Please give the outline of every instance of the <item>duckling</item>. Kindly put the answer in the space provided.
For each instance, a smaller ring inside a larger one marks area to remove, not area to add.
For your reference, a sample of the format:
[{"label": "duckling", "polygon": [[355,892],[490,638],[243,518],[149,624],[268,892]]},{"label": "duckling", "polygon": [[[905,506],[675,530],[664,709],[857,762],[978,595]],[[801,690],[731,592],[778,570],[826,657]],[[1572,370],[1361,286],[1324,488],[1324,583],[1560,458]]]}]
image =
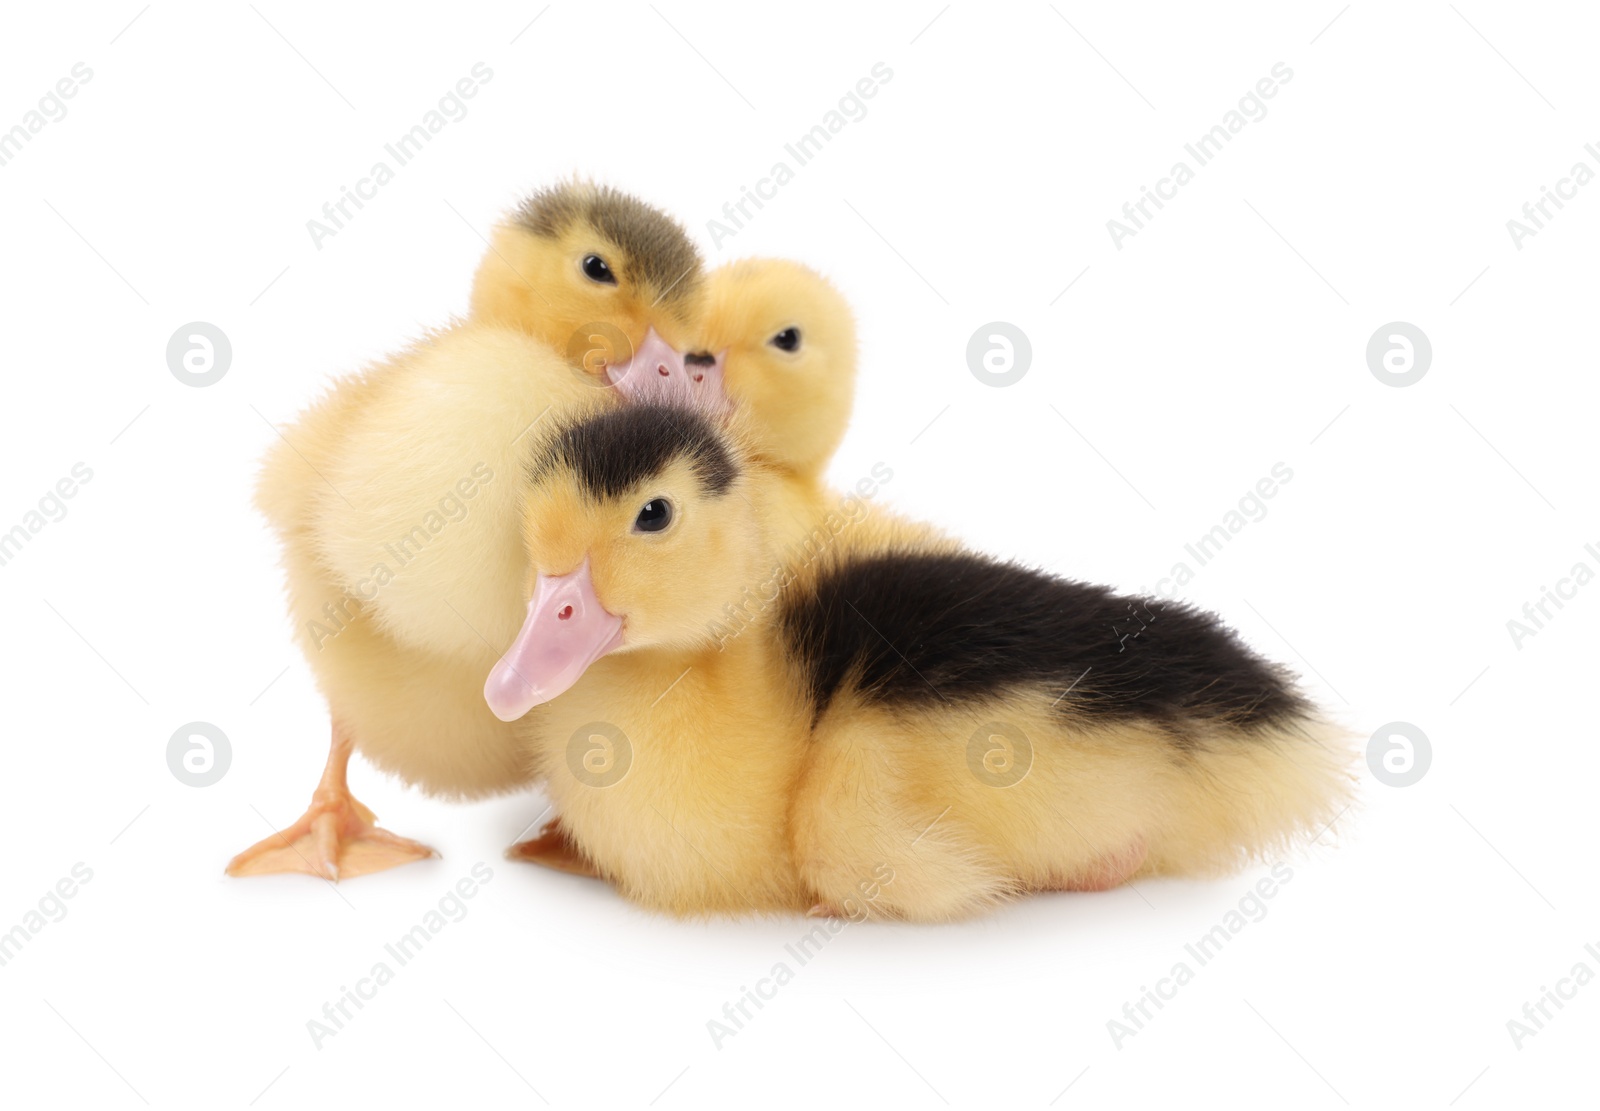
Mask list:
[{"label": "duckling", "polygon": [[727,395],[747,445],[767,470],[775,497],[771,539],[783,548],[816,529],[820,520],[840,503],[840,495],[823,482],[823,472],[847,430],[853,406],[857,356],[854,316],[846,300],[826,278],[798,262],[766,258],[732,262],[711,273],[707,283],[705,320],[698,334],[702,352],[685,358],[725,368]]},{"label": "duckling", "polygon": [[803,264],[783,259],[757,258],[731,262],[712,272],[707,278],[705,316],[698,333],[697,347],[714,355],[715,364],[726,364],[728,396],[743,409],[743,426],[752,446],[766,463],[803,480],[817,482],[846,432],[853,406],[857,351],[854,316],[846,300],[825,277]]},{"label": "duckling", "polygon": [[283,540],[290,606],[300,644],[330,705],[333,735],[328,764],[310,807],[300,820],[235,857],[227,868],[234,876],[295,870],[333,878],[361,875],[432,854],[427,847],[382,831],[348,789],[346,771],[351,751],[433,794],[470,798],[508,789],[526,780],[510,730],[486,711],[480,695],[483,669],[514,636],[525,560],[518,537],[518,466],[529,431],[550,413],[585,412],[634,395],[693,397],[722,389],[715,377],[687,375],[681,353],[702,315],[703,277],[698,253],[679,225],[660,211],[615,190],[573,181],[535,194],[499,229],[474,281],[471,317],[428,337],[396,358],[340,382],[281,435],[264,466],[256,501]]},{"label": "duckling", "polygon": [[[773,258],[754,258],[728,263],[707,275],[705,315],[685,361],[691,376],[698,367],[720,374],[749,448],[758,455],[768,477],[772,502],[766,537],[775,550],[824,547],[832,538],[826,525],[845,499],[823,482],[823,472],[847,429],[853,405],[858,352],[853,311],[841,293],[822,275],[801,263]],[[509,857],[565,871],[587,874],[588,866],[565,834],[559,816],[548,821],[535,836],[508,849]],[[736,629],[750,606],[761,601],[741,597],[725,627]],[[728,410],[713,405],[710,411],[726,419]]]},{"label": "duckling", "polygon": [[518,722],[532,769],[545,778],[576,858],[642,905],[679,915],[794,911],[932,922],[962,918],[1029,891],[1105,889],[1146,875],[1201,875],[1226,870],[1322,828],[1342,811],[1352,787],[1350,747],[1283,670],[1256,655],[1214,616],[1185,606],[1124,596],[976,554],[923,526],[878,514],[818,558],[784,566],[777,601],[730,641],[714,635],[717,618],[745,584],[768,577],[775,555],[767,526],[783,510],[772,472],[737,425],[730,431],[686,407],[643,405],[605,412],[542,433],[528,471],[523,532],[530,565],[526,618],[512,646],[490,673],[484,696],[497,717]]}]

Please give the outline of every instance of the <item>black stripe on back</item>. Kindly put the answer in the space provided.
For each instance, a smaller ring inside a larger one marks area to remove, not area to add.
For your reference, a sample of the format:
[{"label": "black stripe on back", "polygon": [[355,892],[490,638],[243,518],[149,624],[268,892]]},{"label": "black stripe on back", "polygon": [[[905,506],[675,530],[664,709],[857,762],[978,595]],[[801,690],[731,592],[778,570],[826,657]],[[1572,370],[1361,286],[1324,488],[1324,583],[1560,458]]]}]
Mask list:
[{"label": "black stripe on back", "polygon": [[1118,595],[1104,587],[1071,581],[975,554],[893,552],[846,559],[822,572],[813,588],[786,598],[780,621],[789,648],[804,669],[817,717],[842,690],[851,689],[867,702],[887,706],[926,706],[982,700],[1022,686],[1069,693],[1055,704],[1063,715],[1102,721],[1142,719],[1173,727],[1204,720],[1249,728],[1289,722],[1309,711],[1287,673],[1256,655],[1215,616],[1182,604]]},{"label": "black stripe on back", "polygon": [[704,414],[681,406],[640,402],[617,407],[560,428],[545,442],[530,470],[535,482],[560,468],[571,472],[587,495],[595,498],[616,497],[662,472],[677,459],[687,460],[709,494],[721,495],[731,486],[739,468],[717,426]]}]

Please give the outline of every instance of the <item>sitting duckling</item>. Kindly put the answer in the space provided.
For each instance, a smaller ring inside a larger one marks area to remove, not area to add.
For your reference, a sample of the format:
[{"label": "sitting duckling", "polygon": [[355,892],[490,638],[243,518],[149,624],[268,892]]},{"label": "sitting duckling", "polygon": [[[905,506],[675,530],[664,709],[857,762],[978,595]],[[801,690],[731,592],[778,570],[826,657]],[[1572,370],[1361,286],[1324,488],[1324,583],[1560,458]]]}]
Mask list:
[{"label": "sitting duckling", "polygon": [[500,228],[474,282],[474,317],[430,336],[393,360],[341,381],[284,433],[266,461],[256,500],[284,541],[290,605],[299,641],[330,704],[334,732],[329,760],[311,805],[298,822],[238,855],[227,868],[234,876],[298,870],[331,878],[365,874],[432,854],[427,847],[375,828],[372,814],[351,796],[345,779],[350,754],[357,746],[372,762],[433,793],[469,798],[507,789],[526,779],[510,731],[481,704],[482,669],[513,636],[526,560],[517,537],[520,492],[515,477],[531,429],[550,414],[588,411],[627,396],[721,396],[721,381],[685,366],[681,352],[702,316],[703,279],[699,255],[679,225],[656,209],[612,189],[574,182],[537,193]]},{"label": "sitting duckling", "polygon": [[775,555],[767,525],[783,508],[768,465],[705,415],[675,406],[631,406],[567,424],[541,437],[528,473],[524,535],[531,568],[526,621],[484,689],[495,715],[513,720],[541,706],[522,726],[531,766],[545,778],[576,856],[638,903],[677,914],[794,911],[927,921],[955,920],[1030,890],[1103,890],[1139,876],[1223,871],[1324,826],[1340,812],[1351,789],[1350,751],[1281,669],[1257,657],[1214,617],[1185,606],[1131,598],[984,557],[909,523],[871,516],[820,559],[786,568],[780,597],[730,641],[712,632],[729,599],[768,574]]},{"label": "sitting duckling", "polygon": [[[820,477],[846,431],[853,404],[857,357],[854,317],[847,302],[830,282],[810,268],[789,260],[758,258],[725,264],[707,277],[705,319],[696,333],[696,353],[685,356],[688,367],[711,366],[723,371],[728,399],[736,405],[748,447],[762,462],[772,500],[766,537],[774,552],[829,543],[830,532],[819,526],[843,501]],[[578,874],[594,874],[554,817],[535,836],[508,849],[508,857]],[[745,598],[729,605],[739,623],[750,602]]]}]

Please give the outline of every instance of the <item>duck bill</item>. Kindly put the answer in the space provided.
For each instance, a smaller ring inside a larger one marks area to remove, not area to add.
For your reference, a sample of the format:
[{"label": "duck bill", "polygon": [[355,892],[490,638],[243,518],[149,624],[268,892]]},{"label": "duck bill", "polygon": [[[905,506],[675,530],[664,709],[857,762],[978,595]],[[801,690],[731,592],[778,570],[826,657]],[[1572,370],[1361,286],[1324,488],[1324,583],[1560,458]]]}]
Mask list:
[{"label": "duck bill", "polygon": [[553,699],[573,686],[593,662],[622,645],[622,619],[607,612],[598,600],[586,559],[576,570],[564,575],[539,577],[524,622],[516,638],[491,671],[484,689],[485,700],[496,717],[510,723],[536,706]]},{"label": "duck bill", "polygon": [[628,361],[606,366],[606,379],[626,400],[687,405],[715,413],[723,412],[728,406],[723,377],[723,357],[697,354],[686,356],[671,346],[651,327]]}]

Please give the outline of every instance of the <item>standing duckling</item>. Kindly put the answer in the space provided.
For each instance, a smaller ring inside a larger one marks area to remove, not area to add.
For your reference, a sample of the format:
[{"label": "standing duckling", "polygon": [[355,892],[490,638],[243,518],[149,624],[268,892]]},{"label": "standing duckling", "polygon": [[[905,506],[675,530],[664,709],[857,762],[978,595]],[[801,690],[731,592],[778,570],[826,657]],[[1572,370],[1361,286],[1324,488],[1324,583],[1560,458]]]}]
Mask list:
[{"label": "standing duckling", "polygon": [[541,705],[523,727],[531,764],[546,779],[576,854],[635,901],[676,914],[793,910],[938,922],[965,916],[1030,890],[1101,890],[1142,875],[1217,873],[1321,828],[1339,813],[1351,792],[1350,751],[1281,669],[1258,658],[1213,616],[1182,606],[1131,598],[977,555],[912,524],[869,517],[818,560],[784,568],[780,600],[729,641],[712,632],[727,601],[770,573],[775,553],[765,529],[781,507],[769,467],[703,415],[678,407],[633,406],[567,425],[542,438],[528,473],[524,535],[531,566],[528,614],[516,641],[493,671],[485,694],[497,717],[514,719]]},{"label": "standing duckling", "polygon": [[575,182],[536,193],[499,230],[474,282],[473,318],[430,336],[393,360],[341,381],[282,435],[266,461],[256,499],[284,542],[289,599],[298,639],[330,705],[333,736],[328,764],[308,810],[295,824],[237,855],[227,868],[234,876],[297,870],[336,879],[372,872],[431,855],[430,848],[375,828],[373,814],[349,794],[345,770],[356,747],[374,763],[435,794],[476,798],[526,781],[511,732],[482,706],[482,671],[513,635],[526,561],[517,537],[520,492],[515,476],[530,430],[550,413],[570,414],[612,405],[619,396],[721,396],[721,382],[703,369],[688,374],[681,353],[703,313],[700,257],[680,226],[660,211],[612,189]]}]

